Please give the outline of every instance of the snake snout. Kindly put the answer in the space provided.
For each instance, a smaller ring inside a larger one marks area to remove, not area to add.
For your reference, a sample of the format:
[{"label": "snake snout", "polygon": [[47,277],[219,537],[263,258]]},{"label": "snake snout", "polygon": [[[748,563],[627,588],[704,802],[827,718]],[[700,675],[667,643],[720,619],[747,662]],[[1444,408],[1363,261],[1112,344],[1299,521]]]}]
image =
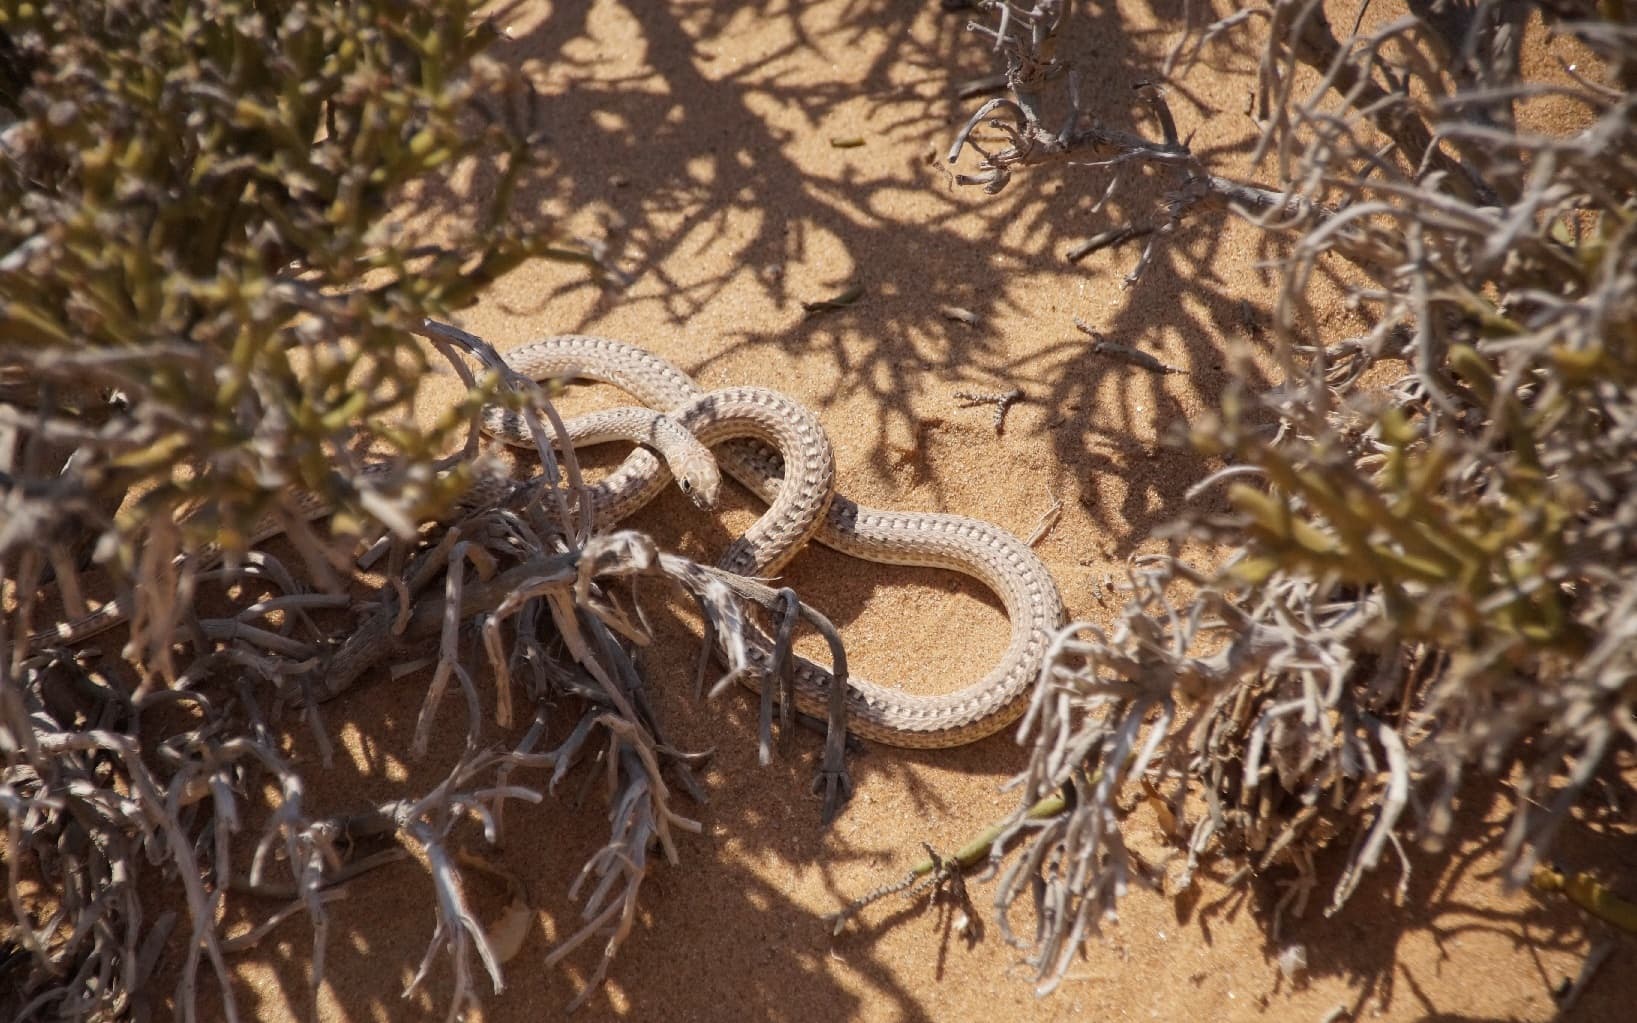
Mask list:
[{"label": "snake snout", "polygon": [[703,510],[711,510],[715,508],[719,497],[721,482],[720,472],[713,458],[693,459],[678,470],[677,484],[696,506]]}]

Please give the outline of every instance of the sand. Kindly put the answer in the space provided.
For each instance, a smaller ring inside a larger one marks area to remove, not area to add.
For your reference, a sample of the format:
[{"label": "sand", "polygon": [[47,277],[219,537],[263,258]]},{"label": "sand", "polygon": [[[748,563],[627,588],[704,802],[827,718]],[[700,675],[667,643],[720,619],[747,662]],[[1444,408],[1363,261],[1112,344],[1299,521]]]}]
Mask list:
[{"label": "sand", "polygon": [[[1106,624],[1119,604],[1108,588],[1154,527],[1176,516],[1209,463],[1162,441],[1216,403],[1230,379],[1229,346],[1245,339],[1259,352],[1275,281],[1260,263],[1278,250],[1257,232],[1221,215],[1186,222],[1130,288],[1137,248],[1107,250],[1072,266],[1063,253],[1092,234],[1152,214],[1163,185],[1134,174],[1100,213],[1101,171],[1066,167],[1023,175],[998,197],[954,185],[941,154],[979,101],[954,99],[954,84],[995,70],[990,54],[934,3],[548,4],[531,0],[506,15],[498,58],[535,69],[559,166],[549,190],[523,196],[562,211],[572,232],[606,241],[634,282],[623,291],[595,283],[577,266],[539,262],[503,278],[461,324],[504,349],[547,333],[590,332],[643,344],[704,383],[774,386],[817,409],[836,446],[842,492],[867,505],[981,516],[1026,537],[1057,499],[1063,515],[1038,546],[1075,618]],[[755,763],[753,702],[740,690],[708,703],[691,697],[699,625],[690,608],[653,590],[648,601],[658,640],[645,658],[660,715],[678,744],[716,752],[704,775],[709,804],[678,803],[704,830],[681,838],[678,863],[653,869],[636,926],[581,1020],[1320,1019],[1338,1005],[1365,1019],[1551,1019],[1554,987],[1577,973],[1589,942],[1576,912],[1502,887],[1494,876],[1495,796],[1475,792],[1454,857],[1417,856],[1406,889],[1396,862],[1373,875],[1341,916],[1323,917],[1327,891],[1275,941],[1268,928],[1282,873],[1230,890],[1215,869],[1193,893],[1133,891],[1052,997],[1036,998],[1031,972],[993,924],[991,883],[972,884],[986,931],[970,948],[944,911],[898,898],[881,903],[833,940],[824,917],[846,901],[902,874],[928,843],[951,850],[1012,808],[1001,786],[1023,763],[1008,735],[947,752],[871,748],[851,761],[858,793],[829,830],[809,789],[820,742],[804,733],[766,769]],[[985,590],[947,573],[878,567],[812,548],[791,567],[786,580],[839,626],[856,674],[918,692],[950,691],[993,662],[1004,646],[1005,616]],[[580,921],[566,888],[607,835],[603,801],[574,780],[542,805],[509,810],[503,860],[526,881],[539,913],[499,995],[485,992],[484,1020],[555,1019],[602,952],[595,942],[555,967],[542,960]],[[415,865],[400,865],[360,882],[334,912],[321,1019],[442,1019],[452,972],[440,962],[425,993],[399,1000],[434,928],[427,882]],[[421,690],[370,685],[332,712],[345,748],[334,772],[315,771],[311,805],[337,810],[434,784],[464,733],[458,710],[426,762],[402,763]],[[1093,106],[1110,123],[1153,131],[1134,106],[1133,84],[1154,77],[1182,21],[1182,4],[1083,4],[1060,52],[1081,60]],[[1254,57],[1222,47],[1168,94],[1181,128],[1216,172],[1248,175]],[[305,1016],[309,936],[293,922],[237,965],[245,1009],[268,1021]],[[671,493],[632,523],[685,554],[712,561],[760,509],[737,489],[713,519]],[[1577,1019],[1613,1018],[1637,996],[1628,941],[1577,1008]],[[1162,376],[1091,353],[1073,317],[1182,371]],[[961,408],[956,391],[1025,391],[997,436],[989,407]],[[1170,846],[1141,812],[1128,825],[1131,845],[1156,862]],[[1358,324],[1321,293],[1310,328],[1333,338]],[[800,302],[832,297],[856,282],[865,292],[851,308],[806,318]],[[487,918],[500,912],[503,892],[474,881],[473,902]],[[1306,973],[1284,977],[1276,959],[1293,944],[1306,949]],[[1272,369],[1252,364],[1245,383],[1267,387]],[[976,326],[945,318],[944,306],[974,312]],[[1568,848],[1602,848],[1575,832]],[[599,392],[569,407],[617,400]]]}]

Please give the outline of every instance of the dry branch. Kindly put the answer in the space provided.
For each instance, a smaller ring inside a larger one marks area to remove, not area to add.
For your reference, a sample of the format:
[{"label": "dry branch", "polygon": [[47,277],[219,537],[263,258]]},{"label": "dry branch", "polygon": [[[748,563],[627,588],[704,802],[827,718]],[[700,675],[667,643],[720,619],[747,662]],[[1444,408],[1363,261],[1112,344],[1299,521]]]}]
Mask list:
[{"label": "dry branch", "polygon": [[[1513,885],[1543,876],[1536,867],[1598,773],[1637,739],[1637,119],[1630,89],[1637,30],[1569,4],[1580,18],[1552,27],[1599,56],[1552,83],[1524,80],[1517,51],[1521,4],[1409,4],[1411,13],[1381,28],[1340,39],[1311,0],[1279,0],[1183,37],[1172,57],[1183,72],[1207,46],[1251,29],[1266,31],[1260,154],[1269,155],[1278,186],[1259,187],[1212,176],[1179,141],[1161,96],[1147,97],[1164,141],[1153,142],[1096,126],[1081,109],[1071,66],[1041,45],[1060,24],[1058,4],[1004,8],[999,30],[984,30],[1006,54],[1011,94],[988,102],[956,136],[953,159],[985,124],[1008,146],[979,152],[981,173],[959,179],[997,191],[1021,168],[1139,163],[1179,176],[1166,222],[1208,202],[1229,206],[1263,229],[1288,232],[1272,352],[1285,373],[1279,387],[1265,394],[1233,389],[1219,414],[1193,424],[1192,445],[1227,465],[1189,492],[1226,496],[1230,514],[1193,513],[1170,534],[1214,541],[1235,552],[1220,571],[1203,572],[1173,557],[1134,559],[1128,573],[1129,599],[1117,626],[1072,625],[1059,636],[1026,718],[1023,735],[1033,747],[1018,806],[994,848],[1020,848],[996,891],[1003,932],[1026,947],[1046,991],[1132,883],[1151,879],[1120,840],[1119,796],[1128,789],[1182,825],[1182,888],[1210,858],[1227,859],[1240,880],[1278,870],[1290,878],[1273,914],[1275,931],[1324,883],[1330,886],[1327,913],[1344,910],[1368,871],[1392,863],[1403,887],[1410,868],[1409,845],[1438,850],[1454,839],[1456,794],[1473,777],[1514,778],[1509,825],[1497,842]],[[1350,299],[1376,326],[1367,336],[1326,343],[1296,336],[1308,287],[1323,267],[1340,258],[1352,265],[1342,278]],[[1557,137],[1519,131],[1513,110],[1527,98],[1572,96],[1585,112],[1583,128]],[[1069,80],[1070,115],[1048,128],[1037,89],[1045,66]],[[1032,902],[1037,930],[1013,936],[1005,912],[1020,900]],[[1315,854],[1327,845],[1347,850],[1336,876],[1320,877]],[[1037,801],[1069,792],[1066,811],[1040,821],[1028,814]],[[1102,245],[1149,227],[1130,224],[1098,236]]]},{"label": "dry branch", "polygon": [[[437,921],[411,988],[448,963],[451,1020],[476,1006],[477,963],[498,989],[501,960],[464,896],[465,843],[500,841],[507,802],[538,802],[579,764],[604,768],[612,831],[583,874],[587,924],[554,958],[593,938],[603,941],[599,978],[628,932],[654,847],[677,860],[676,832],[698,827],[678,810],[676,786],[697,796],[691,759],[662,737],[631,651],[647,637],[618,610],[636,576],[670,578],[699,603],[731,673],[749,671],[742,610],[727,583],[627,532],[596,536],[573,454],[553,452],[564,425],[538,388],[514,378],[482,340],[436,321],[531,255],[600,265],[607,254],[566,244],[543,209],[521,203],[530,176],[554,171],[540,132],[540,102],[523,75],[483,57],[493,29],[466,0],[222,0],[209,8],[154,0],[47,0],[0,5],[0,316],[0,798],[8,918],[0,939],[0,1018],[141,1018],[156,1008],[143,990],[166,961],[178,966],[173,1011],[194,1020],[202,983],[216,984],[226,1019],[241,1019],[230,960],[299,917],[311,928],[313,992],[324,982],[331,902],[407,857],[423,871]],[[404,679],[424,642],[436,647],[420,722],[406,755],[426,754],[439,701],[459,693],[466,710],[466,748],[437,784],[350,818],[310,804],[308,767],[284,756],[291,728],[307,727],[327,765],[333,700],[369,674]],[[543,471],[532,481],[504,480],[479,445],[480,408],[493,401],[519,413],[535,438]],[[433,358],[448,359],[466,387],[456,406],[424,428],[409,414]],[[492,171],[485,186],[464,193],[449,169],[463,163]],[[296,554],[285,564],[252,547],[278,533]],[[112,595],[95,623],[77,622],[93,598]],[[443,233],[435,244],[406,225],[436,220]],[[508,751],[514,718],[534,723]],[[825,764],[840,797],[840,759]],[[100,636],[123,620],[124,643]],[[379,589],[354,555],[364,547]]]}]

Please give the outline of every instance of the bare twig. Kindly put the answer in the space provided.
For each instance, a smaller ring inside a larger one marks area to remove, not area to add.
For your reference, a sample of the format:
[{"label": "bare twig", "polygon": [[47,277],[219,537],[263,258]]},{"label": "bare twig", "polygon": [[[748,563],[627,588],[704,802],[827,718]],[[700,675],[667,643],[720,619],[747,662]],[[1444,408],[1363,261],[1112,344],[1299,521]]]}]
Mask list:
[{"label": "bare twig", "polygon": [[974,407],[980,405],[994,405],[993,427],[997,436],[1003,435],[1006,414],[1012,406],[1026,398],[1022,388],[1014,387],[1004,392],[975,392],[960,390],[955,391],[955,397],[962,400],[960,407]]}]

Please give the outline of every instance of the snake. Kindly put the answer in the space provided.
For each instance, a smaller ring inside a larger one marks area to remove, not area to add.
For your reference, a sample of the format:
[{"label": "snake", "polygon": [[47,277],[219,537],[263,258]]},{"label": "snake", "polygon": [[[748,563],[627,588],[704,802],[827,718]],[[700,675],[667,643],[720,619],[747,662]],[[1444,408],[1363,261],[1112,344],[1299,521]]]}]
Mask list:
[{"label": "snake", "polygon": [[[998,596],[1010,620],[1010,640],[999,662],[980,678],[952,693],[925,697],[851,676],[846,680],[849,730],[869,740],[905,748],[941,748],[969,744],[1004,729],[1023,714],[1053,635],[1062,625],[1065,610],[1052,574],[1029,546],[992,522],[951,514],[870,509],[834,492],[834,461],[827,435],[813,413],[795,401],[761,388],[702,389],[686,372],[652,352],[622,341],[582,334],[560,334],[525,343],[501,356],[509,370],[533,380],[588,379],[614,386],[687,427],[712,448],[720,468],[771,506],[724,556],[719,566],[743,575],[773,575],[812,539],[845,555],[877,563],[951,570],[975,578]],[[647,449],[637,449],[602,485],[620,493],[654,495],[666,486],[666,469]],[[824,716],[834,680],[828,668],[797,656],[794,667],[794,701],[805,714]],[[504,412],[486,415],[485,428],[504,442],[533,445]],[[747,639],[753,658],[765,665],[771,657],[772,641],[747,621]],[[730,404],[753,412],[744,419],[720,414]],[[742,678],[752,688],[764,683],[752,672]]]}]

